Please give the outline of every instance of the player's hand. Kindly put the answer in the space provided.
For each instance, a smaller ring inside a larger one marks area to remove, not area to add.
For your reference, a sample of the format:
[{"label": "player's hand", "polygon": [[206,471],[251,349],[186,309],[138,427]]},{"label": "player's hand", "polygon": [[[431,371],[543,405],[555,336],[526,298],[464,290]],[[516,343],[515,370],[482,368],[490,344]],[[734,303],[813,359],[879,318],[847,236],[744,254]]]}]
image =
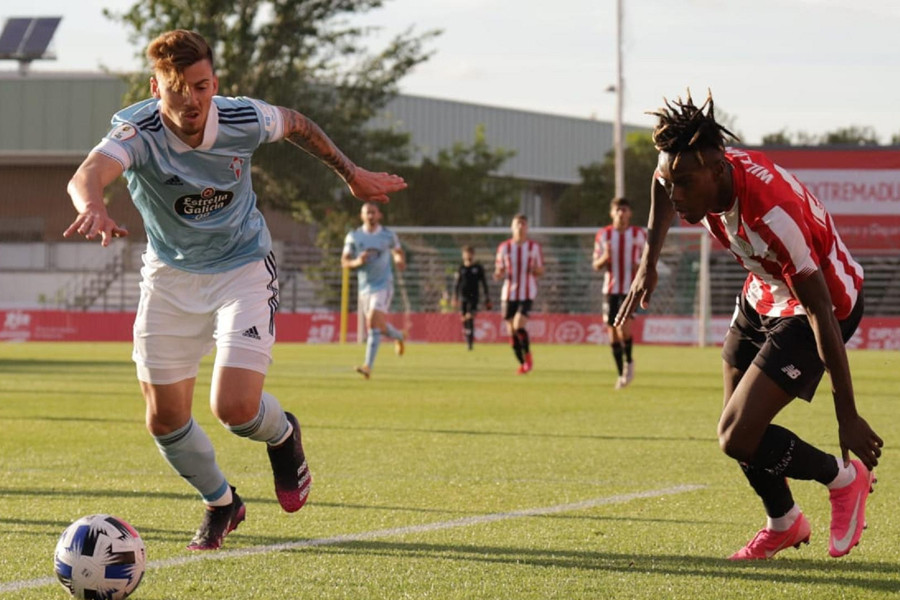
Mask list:
[{"label": "player's hand", "polygon": [[357,198],[365,202],[389,203],[389,198],[388,194],[405,189],[407,185],[402,177],[384,172],[373,172],[357,167],[352,180],[348,185],[352,194]]},{"label": "player's hand", "polygon": [[491,310],[493,309],[493,305],[491,301],[489,300],[487,300],[485,304],[485,306],[487,310]]},{"label": "player's hand", "polygon": [[83,235],[87,240],[92,240],[99,234],[101,238],[101,246],[107,247],[114,237],[124,237],[128,235],[128,230],[111,219],[104,209],[90,208],[84,212],[79,214],[68,228],[64,231],[63,236],[68,237],[76,233]]},{"label": "player's hand", "polygon": [[638,307],[646,309],[649,305],[652,294],[657,284],[658,278],[656,268],[642,265],[638,270],[633,281],[629,291],[622,303],[614,321],[616,328],[622,325],[630,318],[631,318]]},{"label": "player's hand", "polygon": [[871,428],[863,417],[858,416],[847,422],[839,422],[839,438],[844,464],[849,464],[849,453],[851,450],[870,471],[878,464],[878,459],[881,455],[881,449],[883,445],[883,441]]}]

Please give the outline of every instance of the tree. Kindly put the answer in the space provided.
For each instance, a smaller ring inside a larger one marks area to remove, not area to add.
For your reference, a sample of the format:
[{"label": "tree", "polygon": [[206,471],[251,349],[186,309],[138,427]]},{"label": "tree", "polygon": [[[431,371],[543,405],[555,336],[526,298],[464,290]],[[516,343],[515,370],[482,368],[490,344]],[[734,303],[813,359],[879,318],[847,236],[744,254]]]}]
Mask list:
[{"label": "tree", "polygon": [[440,149],[435,159],[424,157],[420,166],[401,168],[399,173],[407,179],[409,188],[392,201],[389,207],[392,223],[428,226],[486,226],[497,218],[512,217],[518,206],[521,185],[510,178],[503,177],[501,171],[503,164],[516,153],[502,148],[491,148],[486,141],[484,126],[478,126],[475,132],[474,141],[469,145],[458,142],[448,149]]},{"label": "tree", "polygon": [[[397,82],[415,66],[429,58],[424,46],[438,31],[415,36],[409,30],[395,37],[384,49],[373,55],[366,52],[361,43],[370,31],[348,24],[348,17],[382,6],[382,0],[299,0],[280,2],[255,0],[143,0],[121,14],[104,11],[106,16],[130,28],[130,40],[141,49],[162,32],[177,28],[194,29],[203,35],[214,49],[216,72],[220,79],[220,94],[255,96],[274,104],[295,108],[318,123],[353,160],[372,170],[386,170],[408,159],[409,135],[368,126],[371,120],[397,92]],[[260,202],[288,211],[296,220],[318,222],[334,209],[356,207],[356,203],[338,177],[299,150],[289,151],[282,145],[265,145],[255,154],[252,174]],[[133,101],[147,97],[147,73],[132,75],[128,100]]]},{"label": "tree", "polygon": [[[559,226],[597,226],[610,224],[609,207],[615,193],[614,170],[615,153],[611,150],[601,163],[594,163],[578,168],[582,179],[580,184],[571,187],[562,194],[556,208],[556,219]],[[627,136],[625,152],[625,182],[626,194],[632,206],[633,212],[632,223],[642,225],[646,223],[649,213],[649,205],[650,177],[656,168],[658,153],[648,132],[633,132]]]},{"label": "tree", "polygon": [[791,133],[784,129],[774,133],[763,135],[762,140],[762,146],[776,145],[797,146],[840,145],[874,146],[879,144],[878,135],[871,126],[850,126],[841,128],[822,134],[811,134],[804,131],[800,131]]}]

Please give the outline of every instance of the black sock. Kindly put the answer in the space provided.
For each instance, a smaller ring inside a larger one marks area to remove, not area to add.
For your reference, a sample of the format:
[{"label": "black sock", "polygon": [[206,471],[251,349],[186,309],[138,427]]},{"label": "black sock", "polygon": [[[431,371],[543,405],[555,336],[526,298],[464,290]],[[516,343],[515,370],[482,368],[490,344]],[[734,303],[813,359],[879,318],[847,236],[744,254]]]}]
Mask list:
[{"label": "black sock", "polygon": [[768,515],[774,517],[783,516],[794,504],[786,479],[814,480],[825,485],[830,482],[838,475],[838,466],[836,458],[803,441],[791,431],[777,425],[770,424],[765,431],[754,458],[749,465],[741,464],[752,486],[764,503]]},{"label": "black sock", "polygon": [[474,339],[474,318],[466,318],[464,321],[464,328],[465,338],[468,346],[470,349],[473,345]]},{"label": "black sock", "polygon": [[615,362],[617,367],[618,373],[621,376],[623,373],[623,350],[621,342],[612,342],[611,346]]},{"label": "black sock", "polygon": [[628,338],[624,340],[624,354],[626,362],[630,363],[633,361],[632,356],[633,338]]},{"label": "black sock", "polygon": [[529,337],[526,329],[522,328],[516,330],[516,334],[519,338],[523,353],[527,355],[530,353],[530,348]]},{"label": "black sock", "polygon": [[517,359],[520,364],[524,364],[524,357],[521,345],[519,338],[515,333],[511,337],[511,342],[513,350]]}]

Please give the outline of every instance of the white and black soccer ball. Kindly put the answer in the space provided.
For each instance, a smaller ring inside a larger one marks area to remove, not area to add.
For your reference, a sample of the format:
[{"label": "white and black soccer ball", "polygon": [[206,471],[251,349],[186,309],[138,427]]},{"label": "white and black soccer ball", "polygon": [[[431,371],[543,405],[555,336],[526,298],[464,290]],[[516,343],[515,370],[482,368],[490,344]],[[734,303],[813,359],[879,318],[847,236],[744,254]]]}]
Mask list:
[{"label": "white and black soccer ball", "polygon": [[98,514],[83,517],[72,523],[62,534],[57,544],[54,555],[54,569],[59,580],[72,596],[81,600],[124,600],[138,587],[145,570],[145,546],[138,532],[124,520],[105,514]]}]

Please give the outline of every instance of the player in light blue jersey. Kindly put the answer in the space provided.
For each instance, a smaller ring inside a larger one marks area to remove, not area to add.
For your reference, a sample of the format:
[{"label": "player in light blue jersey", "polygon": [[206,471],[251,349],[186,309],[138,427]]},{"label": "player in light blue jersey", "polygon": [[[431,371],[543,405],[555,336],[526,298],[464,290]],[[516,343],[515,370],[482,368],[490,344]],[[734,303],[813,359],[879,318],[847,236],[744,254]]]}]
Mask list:
[{"label": "player in light blue jersey", "polygon": [[317,125],[297,111],[248,98],[219,97],[211,47],[198,33],[178,29],[160,35],[146,49],[153,73],[150,82],[151,98],[120,111],[113,117],[111,130],[81,164],[67,187],[78,215],[63,235],[79,234],[108,246],[113,238],[129,234],[110,217],[103,201],[103,190],[124,173],[133,200],[142,215],[148,239],[142,271],[141,297],[134,325],[134,359],[146,406],[146,425],[164,458],[202,497],[206,505],[203,521],[188,547],[193,550],[216,550],[245,517],[245,506],[220,469],[210,440],[192,417],[193,392],[200,359],[216,347],[210,401],[213,413],[233,434],[266,443],[278,499],[285,512],[298,511],[307,500],[311,482],[296,417],[284,411],[276,398],[263,390],[275,337],[274,314],[278,304],[278,281],[269,232],[257,204],[250,177],[252,154],[259,145],[287,138],[337,172],[357,198],[369,202],[388,202],[388,194],[407,187],[402,177],[367,171],[351,162]]},{"label": "player in light blue jersey", "polygon": [[357,274],[361,308],[365,313],[367,332],[367,343],[364,365],[355,368],[366,379],[370,378],[382,333],[394,340],[396,353],[401,357],[404,352],[404,334],[388,322],[387,318],[394,290],[392,264],[399,270],[405,269],[405,254],[395,233],[381,225],[382,214],[377,204],[367,201],[361,208],[362,226],[348,233],[345,239],[341,262],[343,268],[357,269]]}]

